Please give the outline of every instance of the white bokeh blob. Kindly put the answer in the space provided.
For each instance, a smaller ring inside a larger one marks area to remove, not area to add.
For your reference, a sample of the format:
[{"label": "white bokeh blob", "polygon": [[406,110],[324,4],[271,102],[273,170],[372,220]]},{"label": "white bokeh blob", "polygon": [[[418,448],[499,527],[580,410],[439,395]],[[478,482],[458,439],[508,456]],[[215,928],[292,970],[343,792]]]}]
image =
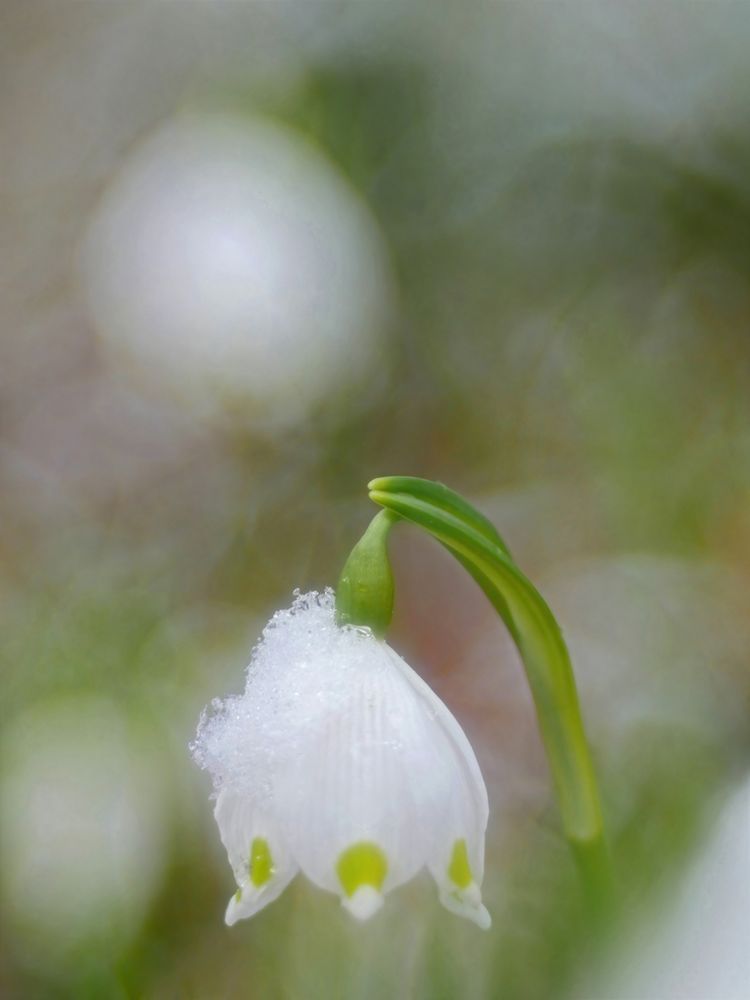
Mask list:
[{"label": "white bokeh blob", "polygon": [[121,357],[200,406],[247,404],[260,422],[295,424],[329,396],[371,382],[371,373],[384,367],[385,332],[392,310],[392,285],[384,243],[370,212],[329,161],[292,130],[258,118],[206,114],[186,116],[163,125],[134,151],[109,186],[89,228],[82,251],[82,274],[91,315],[102,338]]},{"label": "white bokeh blob", "polygon": [[0,867],[4,908],[18,930],[33,941],[35,947],[61,955],[93,939],[104,941],[116,952],[128,944],[159,884],[165,858],[166,806],[159,771],[119,710],[107,699],[89,695],[37,705],[16,717],[3,740],[3,773],[0,782]]}]

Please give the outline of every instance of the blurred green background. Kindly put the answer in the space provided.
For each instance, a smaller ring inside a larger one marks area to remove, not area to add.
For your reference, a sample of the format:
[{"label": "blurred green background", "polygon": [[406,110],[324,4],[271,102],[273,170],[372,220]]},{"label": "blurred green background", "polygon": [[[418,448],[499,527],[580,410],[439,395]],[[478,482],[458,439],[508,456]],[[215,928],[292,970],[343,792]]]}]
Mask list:
[{"label": "blurred green background", "polygon": [[[507,1000],[739,1000],[750,981],[747,950],[750,806],[724,806],[748,772],[750,487],[750,7],[744,4],[327,2],[167,3],[5,0],[0,17],[0,419],[3,678],[0,780],[1,995],[16,998],[496,998]],[[426,876],[395,892],[373,923],[355,927],[336,901],[299,879],[265,912],[228,930],[222,917],[234,883],[210,813],[209,783],[187,754],[201,708],[214,696],[240,691],[249,652],[268,616],[300,589],[330,586],[371,515],[366,481],[395,472],[438,479],[461,491],[494,520],[560,620],[572,654],[599,773],[625,906],[617,927],[599,935],[583,918],[519,661],[479,591],[443,553],[405,527],[393,534],[398,609],[390,641],[441,694],[473,741],[491,796],[484,895],[495,921],[487,935],[443,911]]]}]

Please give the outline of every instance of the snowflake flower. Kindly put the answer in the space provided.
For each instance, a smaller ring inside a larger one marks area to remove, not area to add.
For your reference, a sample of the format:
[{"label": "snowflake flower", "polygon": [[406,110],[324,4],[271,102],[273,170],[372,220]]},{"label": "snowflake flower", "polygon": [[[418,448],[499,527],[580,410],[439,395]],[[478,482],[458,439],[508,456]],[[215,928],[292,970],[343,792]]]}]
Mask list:
[{"label": "snowflake flower", "polygon": [[203,715],[192,751],[198,763],[211,772],[216,792],[215,818],[239,888],[226,909],[227,924],[253,915],[278,897],[300,869],[318,887],[338,894],[344,907],[359,920],[368,919],[382,906],[384,895],[427,867],[437,883],[444,906],[486,928],[492,923],[480,896],[488,805],[486,789],[475,755],[459,724],[432,690],[387,644],[365,629],[336,624],[333,591],[298,596],[290,610],[278,612],[271,620],[252,656],[244,695],[214,702],[212,712]]}]

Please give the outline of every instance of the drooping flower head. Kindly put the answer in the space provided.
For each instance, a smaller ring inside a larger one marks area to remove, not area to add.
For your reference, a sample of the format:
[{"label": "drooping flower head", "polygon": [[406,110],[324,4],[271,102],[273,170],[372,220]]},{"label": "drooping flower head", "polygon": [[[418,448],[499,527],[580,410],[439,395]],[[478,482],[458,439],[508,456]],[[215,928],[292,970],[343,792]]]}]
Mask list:
[{"label": "drooping flower head", "polygon": [[297,596],[291,608],[273,615],[251,657],[244,695],[216,702],[202,718],[193,750],[196,761],[211,773],[216,794],[215,818],[239,888],[226,909],[227,924],[253,915],[277,897],[300,869],[318,887],[338,894],[345,908],[360,920],[372,916],[382,905],[384,894],[413,877],[424,865],[432,872],[444,906],[487,929],[491,919],[481,900],[485,830],[489,813],[486,788],[470,744],[456,720],[423,680],[384,642],[367,630],[336,623],[333,591],[328,591]]}]

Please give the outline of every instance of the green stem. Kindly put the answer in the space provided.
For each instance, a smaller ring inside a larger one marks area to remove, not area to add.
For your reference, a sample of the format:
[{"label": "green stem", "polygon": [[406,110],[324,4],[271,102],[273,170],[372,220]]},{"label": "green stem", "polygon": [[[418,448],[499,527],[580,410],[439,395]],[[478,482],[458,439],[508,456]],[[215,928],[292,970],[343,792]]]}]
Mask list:
[{"label": "green stem", "polygon": [[578,863],[591,901],[598,910],[611,895],[611,872],[603,825],[598,787],[585,735],[570,657],[555,618],[541,595],[515,564],[495,529],[460,497],[440,485],[409,477],[375,479],[370,485],[370,497],[388,511],[423,528],[450,551],[479,584],[507,626],[519,650],[533,697],[540,729],[560,807],[563,828]]}]

